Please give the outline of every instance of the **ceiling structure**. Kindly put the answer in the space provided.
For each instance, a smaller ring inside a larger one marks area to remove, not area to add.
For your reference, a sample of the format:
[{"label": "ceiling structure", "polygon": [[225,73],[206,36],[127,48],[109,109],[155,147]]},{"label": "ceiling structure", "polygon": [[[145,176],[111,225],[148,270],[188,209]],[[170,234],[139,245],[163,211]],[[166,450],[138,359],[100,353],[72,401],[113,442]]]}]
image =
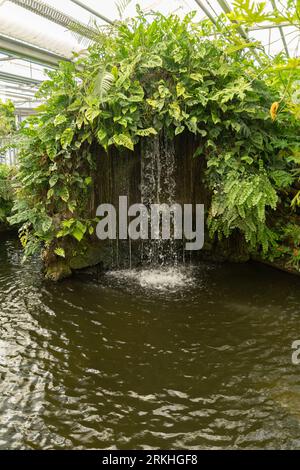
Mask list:
[{"label": "ceiling structure", "polygon": [[[35,107],[37,103],[34,97],[39,85],[47,76],[46,71],[50,68],[56,67],[60,60],[71,60],[73,52],[78,52],[85,47],[78,35],[74,34],[71,30],[74,24],[78,24],[86,40],[92,40],[97,27],[104,27],[121,18],[117,4],[121,2],[98,0],[33,0],[0,0],[0,99],[12,99],[20,109]],[[216,17],[231,10],[233,3],[229,0],[140,0],[129,2],[123,14],[124,18],[134,16],[137,3],[144,11],[158,11],[164,14],[175,13],[182,17],[192,11],[196,11],[196,20],[208,19],[214,22]],[[289,57],[299,56],[298,50],[300,46],[300,35],[297,29],[285,24],[276,26],[264,24],[252,27],[246,33],[242,27],[238,29],[239,33],[249,40],[260,41],[269,55],[274,55],[282,51]],[[267,5],[270,10],[276,8],[276,0],[268,0]],[[281,4],[285,1],[280,0]]]}]

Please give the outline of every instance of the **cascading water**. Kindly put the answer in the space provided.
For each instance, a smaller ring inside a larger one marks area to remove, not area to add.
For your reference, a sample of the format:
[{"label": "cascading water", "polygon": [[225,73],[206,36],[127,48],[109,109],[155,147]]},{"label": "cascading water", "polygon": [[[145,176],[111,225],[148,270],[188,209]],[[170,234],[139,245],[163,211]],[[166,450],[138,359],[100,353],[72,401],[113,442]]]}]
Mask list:
[{"label": "cascading water", "polygon": [[[176,165],[174,141],[169,139],[165,133],[147,139],[143,142],[142,149],[141,180],[141,198],[142,202],[148,209],[150,214],[150,204],[165,204],[169,207],[175,203],[176,193],[176,184],[175,175]],[[157,266],[173,265],[177,263],[176,247],[173,237],[169,240],[162,240],[161,236],[157,241],[150,238],[147,242],[143,241],[142,252],[142,263]]]},{"label": "cascading water", "polygon": [[[132,269],[131,254],[131,240],[128,241],[129,259],[129,269],[112,271],[108,275],[127,283],[137,283],[143,288],[149,289],[175,291],[193,283],[192,267],[178,266],[178,253],[182,249],[183,241],[173,239],[173,213],[170,214],[170,231],[171,239],[163,240],[160,233],[158,239],[152,239],[151,234],[151,204],[165,205],[169,208],[176,203],[176,162],[174,140],[168,139],[167,134],[163,133],[147,139],[142,142],[141,169],[141,202],[147,207],[149,216],[149,239],[141,242],[141,261],[142,269]],[[162,213],[165,208],[161,207]]]}]

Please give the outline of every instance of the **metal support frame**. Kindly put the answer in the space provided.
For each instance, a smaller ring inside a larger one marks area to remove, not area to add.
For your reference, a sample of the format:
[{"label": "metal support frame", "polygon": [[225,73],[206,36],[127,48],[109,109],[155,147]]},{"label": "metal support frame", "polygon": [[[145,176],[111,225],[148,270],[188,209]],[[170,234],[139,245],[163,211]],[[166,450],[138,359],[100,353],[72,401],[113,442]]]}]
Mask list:
[{"label": "metal support frame", "polygon": [[11,61],[17,58],[18,57],[13,57],[6,55],[6,57],[2,57],[0,58],[0,62],[6,62]]},{"label": "metal support frame", "polygon": [[195,0],[195,1],[208,18],[212,21],[212,23],[216,25],[217,23],[215,19],[211,14],[204,4],[201,0]]},{"label": "metal support frame", "polygon": [[38,15],[44,18],[68,29],[76,32],[82,36],[93,40],[98,33],[96,29],[85,24],[59,10],[58,10],[43,2],[39,0],[8,0],[13,3]]},{"label": "metal support frame", "polygon": [[[201,0],[195,0],[198,5],[213,23],[216,25],[217,23],[215,19],[206,7]],[[231,10],[226,0],[217,0],[220,6],[226,14],[230,13],[232,11]],[[244,31],[242,27],[238,26],[237,29],[239,33],[242,37],[248,41],[249,41],[249,39],[246,32]],[[259,62],[259,59],[257,54],[255,50],[254,52],[254,56],[255,55],[257,61]]]},{"label": "metal support frame", "polygon": [[[289,52],[288,48],[284,34],[282,25],[273,25],[279,29],[282,41],[283,44],[288,58],[289,56]],[[229,13],[232,11],[226,0],[217,0],[219,4],[225,13]],[[239,27],[238,29],[243,37],[248,40],[247,32],[246,34],[242,27]],[[252,28],[249,30],[255,30],[270,29],[270,26],[263,26],[265,27],[257,28]],[[275,0],[271,0],[271,3],[274,11],[277,9]]]},{"label": "metal support frame", "polygon": [[[271,24],[258,25],[247,28],[248,31],[257,31],[271,29],[275,29],[279,28],[279,25],[277,24],[269,23]],[[280,23],[280,28],[288,27],[292,26],[288,23]]]},{"label": "metal support frame", "polygon": [[[224,13],[228,14],[232,12],[232,11],[226,0],[217,0],[222,9],[223,9]],[[247,34],[241,26],[238,26],[237,29],[239,33],[244,39],[249,40]],[[235,21],[231,21],[232,23],[236,23]]]},{"label": "metal support frame", "polygon": [[22,96],[33,97],[37,91],[37,89],[27,89],[20,87],[7,85],[5,82],[1,82],[0,80],[0,92],[5,94],[6,93],[18,94],[22,94]]},{"label": "metal support frame", "polygon": [[5,91],[0,90],[0,95],[6,96],[9,98],[21,99],[25,101],[34,101],[34,95],[30,96],[28,95],[24,95],[20,93],[7,92]]},{"label": "metal support frame", "polygon": [[42,82],[43,81],[39,80],[28,77],[16,75],[5,72],[0,72],[0,81],[1,81],[26,85],[37,86],[41,84]]},{"label": "metal support frame", "polygon": [[20,41],[0,34],[0,51],[1,51],[9,55],[28,60],[37,64],[41,65],[45,65],[53,68],[57,66],[59,61],[64,60],[70,60],[51,52],[43,50],[35,46],[26,44]]},{"label": "metal support frame", "polygon": [[[232,12],[232,11],[226,0],[217,0],[220,6],[227,15]],[[241,26],[237,26],[237,30],[243,39],[247,40],[249,42],[250,40],[247,34]],[[260,59],[255,49],[253,52],[253,54],[254,56],[259,63],[260,63]],[[238,22],[234,21],[231,20],[232,23],[236,23]]]},{"label": "metal support frame", "polygon": [[94,9],[85,4],[81,1],[77,0],[69,0],[73,3],[77,5],[103,21],[109,24],[113,24],[114,22],[100,13],[98,12]]},{"label": "metal support frame", "polygon": [[[282,27],[283,26],[279,25],[278,28],[279,29],[282,41],[285,50],[288,58],[290,57],[288,48],[287,44]],[[278,10],[277,9],[276,2],[275,0],[271,0],[271,3],[274,11]]]},{"label": "metal support frame", "polygon": [[6,82],[0,80],[0,88],[1,92],[23,94],[27,96],[35,96],[33,95],[37,92],[38,88],[30,89],[23,88],[22,86],[18,87],[16,83],[15,86],[12,86]]}]

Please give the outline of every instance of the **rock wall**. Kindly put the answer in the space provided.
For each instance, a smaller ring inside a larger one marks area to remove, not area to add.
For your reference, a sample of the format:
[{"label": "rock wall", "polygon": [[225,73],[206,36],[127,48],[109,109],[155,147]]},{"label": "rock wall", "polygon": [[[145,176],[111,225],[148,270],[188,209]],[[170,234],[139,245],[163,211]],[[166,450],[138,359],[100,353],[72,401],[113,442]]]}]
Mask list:
[{"label": "rock wall", "polygon": [[[143,162],[143,144],[136,147],[134,152],[111,149],[106,153],[95,142],[93,150],[96,163],[96,168],[93,178],[93,192],[89,205],[87,217],[95,219],[97,207],[103,203],[112,203],[117,210],[119,205],[119,196],[128,196],[128,206],[133,204],[143,202],[142,188],[144,167]],[[68,260],[57,259],[57,257],[50,257],[51,261],[46,263],[47,267],[47,277],[55,281],[69,276],[75,271],[94,267],[97,272],[102,270],[128,268],[144,264],[143,254],[144,250],[143,242],[127,240],[112,240],[100,241],[94,234],[85,246],[83,246],[80,253]],[[178,136],[172,144],[174,151],[174,167],[171,172],[175,180],[174,202],[185,204],[204,204],[206,211],[210,206],[210,195],[205,186],[204,180],[206,165],[205,158],[194,155],[200,143],[193,135],[187,133]],[[204,249],[200,251],[185,252],[183,248],[184,241],[176,242],[177,258],[178,262],[183,262],[189,260],[196,261],[206,258],[217,260],[225,260],[244,261],[249,259],[245,245],[238,234],[230,239],[221,243],[210,239],[206,233]],[[163,186],[168,185],[168,178],[161,177]],[[155,176],[162,170],[153,168]],[[161,198],[160,202],[169,203]]]}]

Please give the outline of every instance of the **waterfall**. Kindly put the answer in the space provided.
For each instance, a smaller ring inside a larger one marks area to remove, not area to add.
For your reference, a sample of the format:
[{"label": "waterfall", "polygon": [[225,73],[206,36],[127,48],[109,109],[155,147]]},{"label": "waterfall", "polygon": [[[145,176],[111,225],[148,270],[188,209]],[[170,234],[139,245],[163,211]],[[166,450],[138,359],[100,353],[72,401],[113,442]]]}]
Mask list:
[{"label": "waterfall", "polygon": [[[137,162],[129,160],[123,160],[123,167],[119,157],[116,161],[114,176],[113,194],[128,196],[128,206],[140,202],[145,205],[148,210],[149,221],[148,226],[148,240],[140,240],[132,241],[130,237],[120,240],[116,248],[120,250],[118,257],[119,261],[107,275],[136,288],[137,283],[141,288],[149,290],[174,292],[193,284],[194,280],[192,268],[181,264],[185,259],[185,240],[174,240],[174,221],[169,207],[184,200],[183,189],[176,184],[176,179],[178,172],[177,164],[180,164],[176,158],[174,141],[168,138],[163,131],[161,134],[150,138],[144,138],[141,143],[141,155],[136,154]],[[170,219],[170,239],[164,241],[161,236],[161,229],[159,239],[151,239],[151,204],[165,205]],[[184,173],[182,179],[184,183]]]},{"label": "waterfall", "polygon": [[[166,204],[170,206],[176,202],[176,185],[175,174],[176,166],[174,141],[169,139],[165,133],[149,138],[143,140],[142,147],[141,178],[141,199],[143,204],[149,209],[151,204]],[[176,249],[176,244],[173,239],[169,240],[153,240],[143,241],[142,252],[142,264],[161,265],[176,264],[177,260]],[[171,222],[171,231],[172,229],[172,220]]]}]

